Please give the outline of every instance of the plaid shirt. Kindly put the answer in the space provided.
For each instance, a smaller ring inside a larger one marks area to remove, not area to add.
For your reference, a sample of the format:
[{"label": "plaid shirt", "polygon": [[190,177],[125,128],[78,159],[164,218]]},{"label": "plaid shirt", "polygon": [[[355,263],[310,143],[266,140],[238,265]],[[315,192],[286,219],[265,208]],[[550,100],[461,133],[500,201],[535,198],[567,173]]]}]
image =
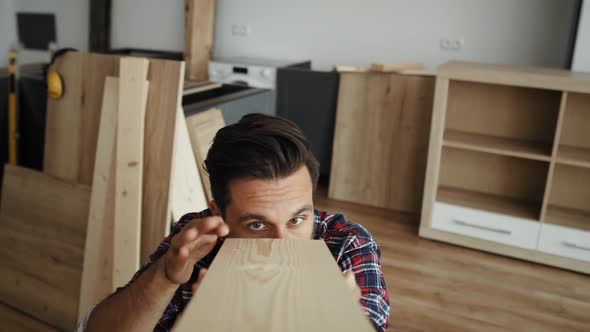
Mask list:
[{"label": "plaid shirt", "polygon": [[[380,249],[378,245],[369,233],[363,226],[348,222],[344,216],[339,214],[335,215],[315,210],[314,231],[314,240],[323,239],[343,272],[353,271],[358,285],[361,290],[361,303],[376,329],[383,332],[389,324],[389,299],[380,264]],[[184,309],[192,296],[192,286],[197,279],[198,273],[202,267],[208,268],[224,241],[220,240],[209,254],[196,264],[190,280],[179,287],[153,331],[170,331],[177,317]],[[149,260],[133,277],[129,285],[168,250],[172,236],[176,234],[188,223],[192,220],[210,216],[212,212],[208,209],[198,213],[189,213],[182,217],[174,226],[170,235],[164,239],[155,252],[151,255]]]}]

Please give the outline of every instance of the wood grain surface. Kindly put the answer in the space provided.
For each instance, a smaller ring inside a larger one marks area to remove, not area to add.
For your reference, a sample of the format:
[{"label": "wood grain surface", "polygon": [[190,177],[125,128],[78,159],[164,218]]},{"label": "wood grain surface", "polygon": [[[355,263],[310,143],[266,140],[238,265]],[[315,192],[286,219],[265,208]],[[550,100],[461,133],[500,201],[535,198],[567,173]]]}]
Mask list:
[{"label": "wood grain surface", "polygon": [[210,109],[190,116],[186,119],[194,153],[197,163],[204,189],[207,195],[208,201],[212,200],[211,188],[208,174],[205,170],[204,165],[208,151],[218,130],[225,126],[225,122],[221,110],[217,109]]},{"label": "wood grain surface", "polygon": [[215,0],[186,0],[185,37],[185,54],[187,65],[187,78],[191,80],[203,81],[208,79],[208,65],[213,53],[213,39],[215,19]]},{"label": "wood grain surface", "polygon": [[144,128],[145,116],[148,88],[149,84],[145,81],[148,70],[148,60],[136,58],[122,58],[120,62],[116,151],[115,211],[114,232],[113,282],[115,288],[123,286],[128,282],[140,266],[141,229],[142,219],[142,190],[143,180]]},{"label": "wood grain surface", "polygon": [[418,213],[421,205],[427,154],[429,132],[434,90],[434,79],[430,77],[374,73],[341,73],[337,110],[329,194],[330,198]]},{"label": "wood grain surface", "polygon": [[146,262],[149,256],[158,246],[168,231],[167,227],[170,217],[169,199],[173,144],[177,110],[181,105],[182,89],[184,77],[184,62],[166,60],[150,59],[148,75],[149,91],[145,119],[144,156],[141,235],[141,262]]},{"label": "wood grain surface", "polygon": [[172,220],[176,222],[185,214],[189,212],[201,211],[207,208],[208,204],[207,198],[204,190],[193,150],[189,136],[186,120],[183,109],[179,108],[177,114],[176,131],[173,158],[173,169],[172,169],[170,202],[172,216]]},{"label": "wood grain surface", "polygon": [[303,240],[249,239],[227,239],[214,260],[195,298],[188,304],[181,319],[176,324],[174,332],[194,331],[196,328],[211,331],[372,331],[372,326],[346,284],[338,266],[323,241]]},{"label": "wood grain surface", "polygon": [[7,305],[0,303],[0,322],[2,322],[2,327],[4,331],[27,332],[57,332],[58,330],[38,320],[33,317],[11,307]]},{"label": "wood grain surface", "polygon": [[108,77],[105,81],[104,93],[96,153],[96,161],[91,195],[85,247],[78,316],[78,320],[82,319],[94,305],[111,293],[114,287],[112,275],[113,267],[114,207],[115,185],[115,147],[117,124],[119,79],[114,77]]},{"label": "wood grain surface", "polygon": [[36,171],[14,166],[6,165],[5,169],[0,210],[0,259],[4,262],[0,266],[0,300],[54,326],[67,330],[74,330],[77,319],[84,245],[90,196],[90,189],[86,186],[65,182]]}]

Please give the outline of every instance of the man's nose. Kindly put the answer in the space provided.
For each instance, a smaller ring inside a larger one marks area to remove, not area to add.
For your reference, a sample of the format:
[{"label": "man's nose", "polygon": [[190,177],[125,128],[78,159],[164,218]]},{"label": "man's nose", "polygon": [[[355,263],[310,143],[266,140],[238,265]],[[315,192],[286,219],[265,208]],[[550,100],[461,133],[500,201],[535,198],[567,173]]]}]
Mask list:
[{"label": "man's nose", "polygon": [[275,230],[273,238],[280,239],[284,239],[288,238],[288,233],[286,229],[287,228],[281,227],[277,227],[279,228],[275,228]]}]

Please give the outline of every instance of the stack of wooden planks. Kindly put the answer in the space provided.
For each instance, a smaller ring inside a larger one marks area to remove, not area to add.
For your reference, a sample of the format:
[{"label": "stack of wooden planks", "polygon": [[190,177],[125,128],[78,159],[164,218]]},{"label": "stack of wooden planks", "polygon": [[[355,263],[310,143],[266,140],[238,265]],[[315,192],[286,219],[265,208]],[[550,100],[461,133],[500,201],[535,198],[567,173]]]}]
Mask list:
[{"label": "stack of wooden planks", "polygon": [[57,59],[52,68],[62,75],[66,93],[60,100],[48,99],[44,173],[8,165],[5,171],[0,212],[0,257],[7,263],[0,267],[0,301],[16,310],[2,310],[8,321],[14,323],[13,330],[25,329],[21,317],[13,314],[18,311],[36,318],[50,329],[73,330],[77,322],[97,303],[116,289],[125,285],[168,233],[172,218],[188,212],[205,209],[207,204],[181,105],[184,63],[175,61],[124,57],[101,54],[69,52]]}]

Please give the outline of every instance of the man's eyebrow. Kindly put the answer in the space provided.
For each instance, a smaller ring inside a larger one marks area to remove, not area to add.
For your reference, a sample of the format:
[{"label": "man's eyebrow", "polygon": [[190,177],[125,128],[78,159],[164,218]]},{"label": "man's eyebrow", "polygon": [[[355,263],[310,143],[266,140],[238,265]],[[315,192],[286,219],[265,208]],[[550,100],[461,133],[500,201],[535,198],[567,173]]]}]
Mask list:
[{"label": "man's eyebrow", "polygon": [[238,218],[238,223],[242,223],[246,221],[253,220],[258,220],[262,222],[268,222],[267,218],[264,216],[259,214],[253,213],[248,213],[243,215]]},{"label": "man's eyebrow", "polygon": [[[257,220],[263,222],[269,222],[268,218],[262,215],[255,213],[246,213],[238,218],[237,222],[239,223],[243,223],[247,221],[253,220]],[[310,204],[306,204],[297,210],[292,216],[296,216],[304,212],[312,211],[314,209],[313,208]]]},{"label": "man's eyebrow", "polygon": [[303,212],[309,212],[313,211],[313,207],[309,204],[307,204],[303,206],[294,213],[293,216],[296,216],[302,213]]}]

